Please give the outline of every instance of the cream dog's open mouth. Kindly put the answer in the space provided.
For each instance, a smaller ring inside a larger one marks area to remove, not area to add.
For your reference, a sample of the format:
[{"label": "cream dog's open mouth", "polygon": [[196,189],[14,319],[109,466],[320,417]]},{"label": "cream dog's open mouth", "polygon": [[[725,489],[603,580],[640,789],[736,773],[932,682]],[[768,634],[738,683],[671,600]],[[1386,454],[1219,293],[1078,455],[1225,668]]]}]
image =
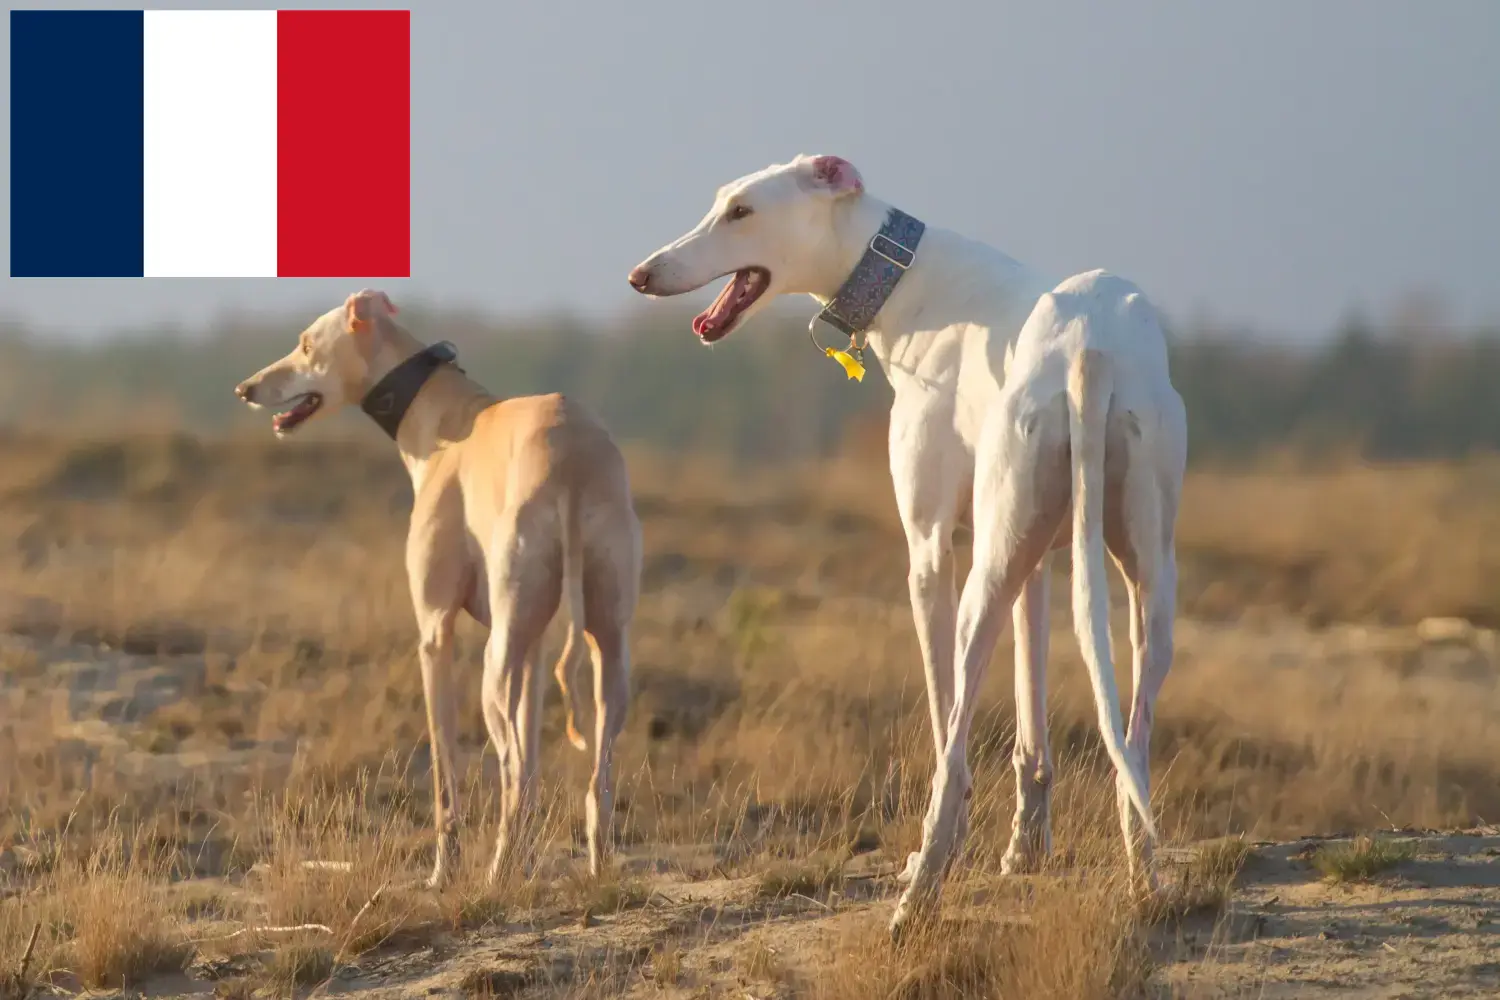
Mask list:
[{"label": "cream dog's open mouth", "polygon": [[296,397],[283,406],[282,410],[273,417],[272,424],[275,433],[282,435],[290,432],[317,412],[323,402],[323,397],[318,392],[311,392]]}]

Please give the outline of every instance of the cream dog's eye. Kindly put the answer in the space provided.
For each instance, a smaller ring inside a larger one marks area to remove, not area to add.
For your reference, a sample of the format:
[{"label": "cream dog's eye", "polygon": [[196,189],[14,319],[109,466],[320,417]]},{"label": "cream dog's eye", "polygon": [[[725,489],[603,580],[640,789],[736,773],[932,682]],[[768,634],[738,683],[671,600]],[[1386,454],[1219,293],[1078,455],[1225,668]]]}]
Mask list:
[{"label": "cream dog's eye", "polygon": [[747,217],[754,212],[748,205],[741,204],[737,204],[728,211],[726,216],[729,221],[735,221]]}]

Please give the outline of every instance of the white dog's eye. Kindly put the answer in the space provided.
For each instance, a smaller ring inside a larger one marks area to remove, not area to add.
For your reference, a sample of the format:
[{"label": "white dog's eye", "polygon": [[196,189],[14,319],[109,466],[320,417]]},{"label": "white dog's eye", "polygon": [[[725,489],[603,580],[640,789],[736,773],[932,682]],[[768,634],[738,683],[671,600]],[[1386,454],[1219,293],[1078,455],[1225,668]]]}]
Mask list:
[{"label": "white dog's eye", "polygon": [[730,208],[726,215],[727,220],[734,221],[744,218],[752,214],[753,210],[748,205],[742,204],[738,204]]},{"label": "white dog's eye", "polygon": [[307,355],[311,355],[310,341],[304,338],[300,343],[299,347],[302,354]]}]

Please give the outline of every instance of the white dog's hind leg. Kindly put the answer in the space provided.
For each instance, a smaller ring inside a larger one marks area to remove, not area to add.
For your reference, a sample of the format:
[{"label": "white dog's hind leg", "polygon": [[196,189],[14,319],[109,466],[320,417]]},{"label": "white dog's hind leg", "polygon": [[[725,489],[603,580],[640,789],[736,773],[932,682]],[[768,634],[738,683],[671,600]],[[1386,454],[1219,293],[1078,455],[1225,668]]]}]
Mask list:
[{"label": "white dog's hind leg", "polygon": [[[1182,455],[1173,455],[1167,445],[1170,437],[1149,432],[1164,422],[1129,412],[1112,421],[1111,447],[1120,447],[1125,457],[1123,473],[1106,501],[1114,508],[1106,519],[1106,540],[1128,585],[1133,684],[1125,748],[1127,758],[1150,790],[1149,748],[1155,704],[1171,666],[1177,577],[1173,538],[1179,497]],[[1132,879],[1152,891],[1156,888],[1152,842],[1133,804],[1123,775],[1116,780],[1119,813]]]},{"label": "white dog's hind leg", "polygon": [[1046,713],[1046,676],[1048,649],[1049,558],[1045,556],[1029,578],[1013,607],[1016,731],[1012,762],[1016,778],[1016,802],[1012,838],[1000,865],[1005,874],[1033,873],[1051,849],[1050,798],[1053,769]]},{"label": "white dog's hind leg", "polygon": [[[1127,753],[1143,779],[1149,783],[1149,748],[1155,704],[1171,666],[1173,651],[1173,606],[1175,602],[1176,578],[1175,558],[1168,551],[1161,562],[1153,586],[1135,582],[1130,589],[1131,635],[1133,654],[1134,689],[1126,741]],[[1152,840],[1143,828],[1122,776],[1118,782],[1117,794],[1122,831],[1127,849],[1131,876],[1153,891],[1157,887]]]},{"label": "white dog's hind leg", "polygon": [[[1175,513],[1176,497],[1164,497],[1158,490],[1157,469],[1143,461],[1128,470],[1123,493],[1125,542],[1118,560],[1128,584],[1133,670],[1133,691],[1126,740],[1126,754],[1143,779],[1149,783],[1149,748],[1155,704],[1171,667],[1177,572],[1170,534],[1164,538],[1161,526],[1169,523],[1162,508]],[[1120,819],[1132,877],[1153,891],[1156,887],[1152,842],[1132,804],[1122,776],[1118,785]]]}]

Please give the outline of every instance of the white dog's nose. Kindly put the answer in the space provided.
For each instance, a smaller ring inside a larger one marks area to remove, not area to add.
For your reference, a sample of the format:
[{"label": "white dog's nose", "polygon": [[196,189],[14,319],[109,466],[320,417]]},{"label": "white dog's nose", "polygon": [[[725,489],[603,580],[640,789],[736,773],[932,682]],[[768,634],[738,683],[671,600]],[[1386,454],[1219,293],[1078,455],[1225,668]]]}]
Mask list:
[{"label": "white dog's nose", "polygon": [[251,401],[254,387],[249,381],[240,383],[236,386],[234,391],[236,396],[247,402]]},{"label": "white dog's nose", "polygon": [[630,273],[628,277],[629,284],[637,291],[643,293],[647,291],[651,276],[651,272],[648,266],[644,265],[640,265],[633,269]]}]

